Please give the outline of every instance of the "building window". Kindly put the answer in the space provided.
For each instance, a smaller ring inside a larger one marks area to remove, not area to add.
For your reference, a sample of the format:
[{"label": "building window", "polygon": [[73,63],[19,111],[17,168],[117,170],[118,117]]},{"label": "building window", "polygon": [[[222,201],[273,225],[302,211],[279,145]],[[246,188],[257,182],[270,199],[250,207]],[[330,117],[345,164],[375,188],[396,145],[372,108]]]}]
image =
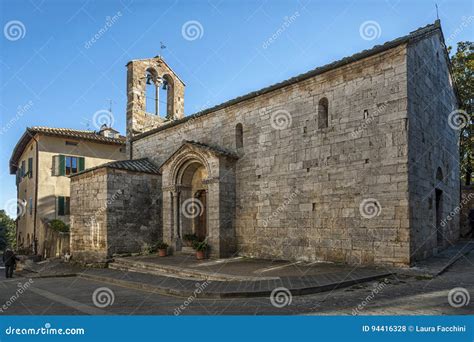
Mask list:
[{"label": "building window", "polygon": [[28,210],[29,208],[29,215],[31,216],[33,212],[33,200],[31,196],[29,199]]},{"label": "building window", "polygon": [[74,174],[78,172],[78,157],[65,156],[65,165],[66,169],[65,171],[66,175],[69,175]]},{"label": "building window", "polygon": [[328,113],[328,102],[327,98],[323,98],[319,101],[318,106],[318,128],[320,129],[329,127],[328,126],[328,120],[329,122]]},{"label": "building window", "polygon": [[24,159],[21,163],[20,174],[22,178],[25,177],[26,171],[25,161]]},{"label": "building window", "polygon": [[75,174],[84,170],[85,168],[85,161],[84,157],[68,156],[62,155],[53,156],[53,162],[52,171],[53,175],[58,176],[66,176]]},{"label": "building window", "polygon": [[241,123],[238,123],[236,126],[235,130],[236,148],[239,149],[243,148],[243,127]]},{"label": "building window", "polygon": [[66,140],[65,143],[65,145],[72,146],[77,146],[78,144],[78,142],[72,141],[70,141]]},{"label": "building window", "polygon": [[62,216],[69,215],[70,213],[70,197],[59,196],[57,199],[57,214],[58,216]]},{"label": "building window", "polygon": [[33,158],[29,158],[28,161],[28,178],[32,178],[33,174]]},{"label": "building window", "polygon": [[174,86],[172,77],[166,74],[162,76],[157,74],[156,70],[150,68],[146,71],[145,78],[145,112],[170,119],[174,119]]}]

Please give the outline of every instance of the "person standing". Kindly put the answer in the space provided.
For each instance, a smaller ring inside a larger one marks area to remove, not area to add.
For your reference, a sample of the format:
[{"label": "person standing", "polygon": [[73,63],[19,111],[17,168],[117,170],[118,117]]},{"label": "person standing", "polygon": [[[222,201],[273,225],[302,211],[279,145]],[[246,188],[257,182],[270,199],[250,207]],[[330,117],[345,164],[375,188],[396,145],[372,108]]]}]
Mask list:
[{"label": "person standing", "polygon": [[18,259],[13,251],[9,248],[7,248],[4,253],[2,258],[5,266],[5,270],[6,278],[11,278],[13,277],[13,273],[16,263]]}]

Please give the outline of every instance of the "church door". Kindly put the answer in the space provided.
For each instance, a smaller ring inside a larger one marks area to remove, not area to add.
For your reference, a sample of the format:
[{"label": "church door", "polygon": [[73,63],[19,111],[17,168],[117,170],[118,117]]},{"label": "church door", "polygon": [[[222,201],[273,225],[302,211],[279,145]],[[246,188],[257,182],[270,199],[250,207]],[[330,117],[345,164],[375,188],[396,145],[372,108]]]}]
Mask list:
[{"label": "church door", "polygon": [[199,190],[195,195],[196,201],[197,199],[200,207],[201,207],[200,214],[195,219],[195,233],[200,241],[203,241],[207,236],[207,223],[206,216],[207,218],[206,205],[207,207],[206,199],[207,195],[206,190]]}]

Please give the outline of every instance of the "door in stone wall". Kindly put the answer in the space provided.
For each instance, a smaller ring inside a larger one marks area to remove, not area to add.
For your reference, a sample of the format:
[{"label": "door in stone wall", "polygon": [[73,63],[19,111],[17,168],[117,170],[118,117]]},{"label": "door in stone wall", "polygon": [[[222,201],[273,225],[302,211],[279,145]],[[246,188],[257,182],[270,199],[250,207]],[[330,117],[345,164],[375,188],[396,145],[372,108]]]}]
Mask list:
[{"label": "door in stone wall", "polygon": [[442,210],[443,208],[443,191],[439,189],[435,189],[435,202],[436,218],[437,240],[437,245],[441,247],[444,243],[443,227],[441,223],[443,218]]},{"label": "door in stone wall", "polygon": [[207,203],[206,198],[207,200],[207,195],[206,190],[200,190],[196,192],[195,197],[199,204],[201,208],[200,213],[195,219],[195,233],[200,241],[206,240],[207,235],[207,218],[206,220],[207,214],[206,209]]}]

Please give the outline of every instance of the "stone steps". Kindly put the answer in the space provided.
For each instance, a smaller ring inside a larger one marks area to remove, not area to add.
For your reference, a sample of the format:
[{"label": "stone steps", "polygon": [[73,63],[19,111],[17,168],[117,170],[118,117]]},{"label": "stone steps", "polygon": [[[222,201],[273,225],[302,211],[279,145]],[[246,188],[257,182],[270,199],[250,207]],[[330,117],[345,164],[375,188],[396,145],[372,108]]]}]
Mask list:
[{"label": "stone steps", "polygon": [[305,295],[329,291],[387,277],[393,273],[379,272],[354,272],[349,276],[342,274],[337,276],[299,277],[284,277],[272,280],[246,281],[208,281],[186,280],[133,272],[125,273],[111,269],[91,269],[77,275],[78,277],[120,286],[142,290],[165,295],[214,299],[227,298],[238,298],[267,297],[271,296],[274,290],[282,287],[293,296]]},{"label": "stone steps", "polygon": [[275,279],[275,277],[259,277],[243,276],[219,273],[211,272],[203,270],[198,270],[186,267],[172,266],[136,260],[128,260],[125,258],[115,258],[113,263],[109,263],[108,267],[111,269],[129,272],[134,272],[164,276],[183,279],[198,280],[227,281],[243,281],[266,280]]}]

